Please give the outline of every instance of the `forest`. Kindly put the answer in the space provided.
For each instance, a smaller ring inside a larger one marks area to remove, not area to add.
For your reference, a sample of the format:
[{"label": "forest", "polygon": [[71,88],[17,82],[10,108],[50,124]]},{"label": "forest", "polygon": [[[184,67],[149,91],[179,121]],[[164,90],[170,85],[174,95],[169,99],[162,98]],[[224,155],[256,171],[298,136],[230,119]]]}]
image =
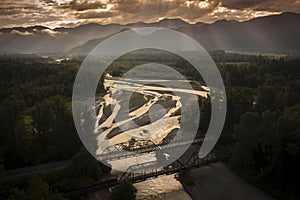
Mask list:
[{"label": "forest", "polygon": [[[69,188],[76,187],[76,183],[88,183],[98,180],[111,170],[101,164],[88,154],[80,141],[73,122],[71,105],[72,89],[76,74],[82,61],[82,57],[77,57],[57,63],[49,57],[45,58],[35,55],[7,55],[0,57],[0,122],[0,177],[9,170],[46,163],[71,159],[72,165],[65,171],[55,174],[36,175],[0,184],[0,196],[6,199],[28,199],[28,194],[33,199],[66,199],[62,192]],[[300,58],[293,56],[278,56],[232,53],[221,51],[215,51],[210,54],[219,69],[226,87],[227,103],[227,116],[224,128],[219,143],[230,147],[233,156],[226,163],[246,180],[272,195],[276,199],[299,199],[300,177],[300,116]],[[205,84],[200,76],[187,61],[172,54],[164,52],[149,51],[140,53],[135,52],[122,56],[109,66],[107,72],[114,76],[120,76],[133,67],[144,63],[155,62],[171,66],[182,74],[188,79]],[[210,102],[208,98],[201,102],[201,120],[199,129],[205,133],[210,114]],[[105,91],[100,87],[100,93]]]}]

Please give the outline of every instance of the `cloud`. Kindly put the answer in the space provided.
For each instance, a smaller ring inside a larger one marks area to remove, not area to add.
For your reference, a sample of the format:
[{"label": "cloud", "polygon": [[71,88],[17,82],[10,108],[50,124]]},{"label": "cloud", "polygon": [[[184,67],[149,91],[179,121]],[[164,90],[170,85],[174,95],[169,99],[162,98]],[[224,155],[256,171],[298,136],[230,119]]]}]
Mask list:
[{"label": "cloud", "polygon": [[[39,32],[49,35],[53,37],[59,35],[64,34],[64,33],[56,31],[49,29],[44,29]],[[39,31],[35,30],[36,31],[38,32]]]},{"label": "cloud", "polygon": [[34,29],[31,31],[22,31],[15,29],[14,29],[9,33],[12,34],[16,34],[24,36],[30,36],[42,34],[48,35],[53,37],[58,35],[65,34],[64,32],[55,31],[50,29],[44,29],[38,30],[40,29]]},{"label": "cloud", "polygon": [[165,14],[170,11],[177,8],[186,1],[182,0],[173,0],[175,1],[167,0],[153,0],[149,1],[145,0],[120,0],[122,1],[117,1],[116,6],[117,10],[121,12],[136,14],[134,13],[157,14],[161,14],[159,15]]},{"label": "cloud", "polygon": [[107,5],[107,4],[101,2],[103,1],[97,1],[93,2],[83,1],[73,0],[67,3],[64,3],[58,6],[61,8],[66,9],[70,9],[78,11],[82,11],[96,9],[106,9]]},{"label": "cloud", "polygon": [[13,30],[9,33],[14,34],[16,34],[24,36],[33,35],[35,34],[31,32],[26,31],[24,32],[22,32],[17,30]]},{"label": "cloud", "polygon": [[242,10],[247,9],[251,9],[257,11],[264,11],[283,12],[300,12],[300,4],[297,4],[298,0],[283,0],[285,1],[279,0],[250,0],[252,1],[246,0],[222,0],[222,5],[229,8],[237,9]]},{"label": "cloud", "polygon": [[78,19],[90,19],[101,18],[105,18],[112,17],[114,13],[113,12],[109,12],[89,11],[90,12],[79,13],[76,15]]},{"label": "cloud", "polygon": [[204,1],[187,1],[179,7],[169,12],[169,16],[174,16],[183,18],[188,21],[193,21],[198,19],[212,12],[220,3],[219,1],[211,1],[208,0]]},{"label": "cloud", "polygon": [[249,0],[251,1],[247,0],[222,0],[223,7],[224,6],[230,8],[237,9],[241,9],[250,8],[255,6],[259,4],[263,1],[265,0]]},{"label": "cloud", "polygon": [[226,19],[245,20],[250,19],[256,16],[261,16],[284,12],[300,12],[300,0],[216,0],[38,0],[20,0],[16,1],[12,0],[1,0],[0,5],[0,27],[25,26],[41,25],[55,27],[61,25],[76,24],[94,22],[103,23],[119,23],[124,24],[142,21],[147,22],[152,22],[157,21],[162,18],[180,18],[192,23],[201,21],[210,23],[222,19]]},{"label": "cloud", "polygon": [[78,22],[60,22],[59,25],[59,27],[75,27],[80,25],[82,23]]}]

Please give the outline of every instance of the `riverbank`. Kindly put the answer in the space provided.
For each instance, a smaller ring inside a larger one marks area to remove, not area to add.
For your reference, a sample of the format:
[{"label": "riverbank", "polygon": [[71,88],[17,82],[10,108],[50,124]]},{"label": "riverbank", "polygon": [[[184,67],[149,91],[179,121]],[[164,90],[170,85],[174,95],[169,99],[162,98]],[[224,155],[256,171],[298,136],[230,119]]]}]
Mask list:
[{"label": "riverbank", "polygon": [[[137,189],[137,200],[255,200],[274,200],[271,196],[252,185],[246,182],[231,169],[227,168],[225,164],[220,162],[204,167],[198,168],[188,171],[187,183],[179,182],[175,177],[175,175],[160,176],[156,178],[149,179],[139,183],[135,183],[134,185]],[[102,190],[93,194],[90,199],[105,200],[109,199],[109,190]],[[194,182],[194,184],[190,183]]]},{"label": "riverbank", "polygon": [[234,172],[228,168],[227,168],[225,164],[219,162],[205,167],[194,169],[189,171],[188,177],[194,181],[195,185],[189,185],[185,183],[182,183],[185,190],[194,200],[240,200],[274,200],[271,196],[260,190],[254,186],[246,182]]}]

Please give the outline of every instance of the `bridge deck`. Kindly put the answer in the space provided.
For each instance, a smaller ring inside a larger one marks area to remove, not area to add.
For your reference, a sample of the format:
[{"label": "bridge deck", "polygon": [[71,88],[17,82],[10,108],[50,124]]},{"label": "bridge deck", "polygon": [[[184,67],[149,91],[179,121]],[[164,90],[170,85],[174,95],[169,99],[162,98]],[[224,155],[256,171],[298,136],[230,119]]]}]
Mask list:
[{"label": "bridge deck", "polygon": [[[161,167],[155,162],[150,162],[139,165],[134,165],[128,168],[126,172],[124,172],[120,178],[113,177],[111,180],[101,181],[97,183],[84,186],[67,191],[66,192],[67,195],[71,195],[83,193],[88,192],[97,191],[97,190],[110,188],[116,185],[121,181],[126,180],[134,183],[141,182],[147,179],[157,177],[163,175],[168,175],[180,172],[180,171],[193,169],[199,167],[206,166],[212,163],[225,160],[231,156],[227,153],[224,153],[224,150],[218,150],[220,151],[215,151],[209,154],[204,158],[198,158],[198,152],[194,153],[188,160],[184,165],[178,161],[176,161],[170,165],[166,167]],[[133,172],[138,169],[144,169],[144,172],[140,173],[135,173]]]}]

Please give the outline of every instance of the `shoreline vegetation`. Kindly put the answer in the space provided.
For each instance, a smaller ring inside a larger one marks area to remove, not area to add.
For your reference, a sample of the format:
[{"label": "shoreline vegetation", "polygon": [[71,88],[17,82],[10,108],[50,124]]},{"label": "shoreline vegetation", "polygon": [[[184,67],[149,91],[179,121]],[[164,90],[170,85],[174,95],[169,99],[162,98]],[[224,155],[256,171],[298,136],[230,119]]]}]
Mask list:
[{"label": "shoreline vegetation", "polygon": [[[25,178],[0,184],[0,196],[4,199],[23,199],[32,193],[36,197],[64,199],[63,188],[81,184],[94,182],[109,173],[109,169],[105,168],[86,154],[75,128],[72,117],[71,99],[74,80],[83,57],[74,57],[56,62],[51,56],[46,59],[36,55],[0,55],[0,122],[0,175],[10,170],[52,162],[73,159],[74,163],[73,170],[69,170],[70,174],[60,172]],[[275,199],[287,199],[291,200],[300,198],[299,190],[300,146],[299,128],[300,92],[299,72],[300,60],[299,56],[276,56],[234,53],[222,51],[211,52],[212,58],[217,64],[225,84],[227,96],[227,116],[222,135],[217,145],[227,145],[233,153],[228,166],[248,182],[267,192]],[[200,84],[192,86],[200,90],[199,85],[205,85],[200,75],[195,72],[191,65],[184,60],[166,52],[152,54],[145,52],[124,55],[109,66],[106,72],[114,76],[121,76],[127,71],[138,65],[158,61],[175,69],[189,80],[195,81]],[[200,125],[198,131],[205,134],[210,118],[210,97],[198,101],[200,108]],[[106,94],[103,84],[103,77],[97,90],[97,94]],[[71,199],[86,199],[89,194],[77,198],[71,197]],[[143,99],[138,105],[144,105],[147,99]],[[149,120],[141,120],[142,125]],[[139,62],[133,62],[137,56]],[[198,170],[206,171],[206,168]],[[85,170],[90,168],[95,170]]]}]

